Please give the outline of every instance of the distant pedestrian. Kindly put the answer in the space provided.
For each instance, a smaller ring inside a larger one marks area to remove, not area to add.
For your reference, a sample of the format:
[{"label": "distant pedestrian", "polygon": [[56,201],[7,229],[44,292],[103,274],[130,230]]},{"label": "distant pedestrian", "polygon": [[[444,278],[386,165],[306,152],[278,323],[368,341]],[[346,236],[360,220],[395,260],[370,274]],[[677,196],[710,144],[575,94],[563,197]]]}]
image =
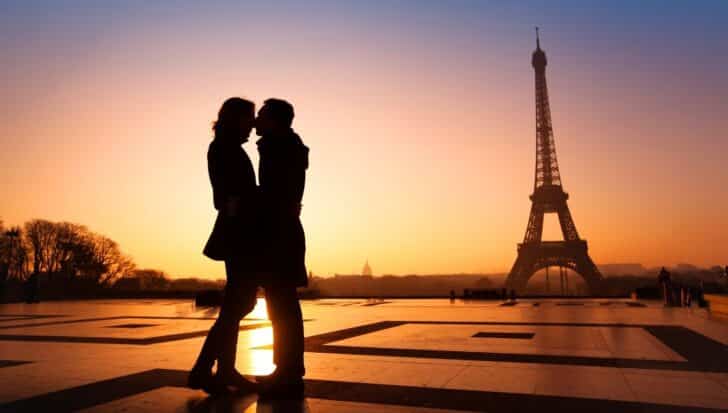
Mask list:
[{"label": "distant pedestrian", "polygon": [[666,306],[672,305],[672,293],[671,276],[664,266],[662,267],[658,275],[658,282],[661,288],[663,296],[664,304]]}]

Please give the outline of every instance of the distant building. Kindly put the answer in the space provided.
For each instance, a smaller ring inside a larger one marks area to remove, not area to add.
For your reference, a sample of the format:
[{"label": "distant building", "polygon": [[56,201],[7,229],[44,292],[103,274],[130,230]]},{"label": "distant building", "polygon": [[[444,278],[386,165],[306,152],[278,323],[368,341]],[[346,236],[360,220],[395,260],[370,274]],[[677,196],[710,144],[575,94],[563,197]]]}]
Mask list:
[{"label": "distant building", "polygon": [[616,275],[619,276],[629,275],[640,276],[645,274],[647,270],[642,264],[636,263],[614,263],[610,264],[603,264],[597,265],[601,273],[606,276],[612,276]]},{"label": "distant building", "polygon": [[674,269],[675,272],[689,273],[696,272],[700,271],[702,269],[694,265],[685,263],[679,263]]},{"label": "distant building", "polygon": [[372,270],[368,262],[368,259],[367,259],[362,270],[362,271],[361,275],[366,276],[372,276]]}]

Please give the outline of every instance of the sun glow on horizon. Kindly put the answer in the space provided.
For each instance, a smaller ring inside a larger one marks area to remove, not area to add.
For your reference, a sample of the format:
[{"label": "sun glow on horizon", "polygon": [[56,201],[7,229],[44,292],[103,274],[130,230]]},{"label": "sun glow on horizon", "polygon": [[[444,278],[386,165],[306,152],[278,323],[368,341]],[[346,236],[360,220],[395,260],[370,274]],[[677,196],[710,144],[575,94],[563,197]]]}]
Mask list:
[{"label": "sun glow on horizon", "polygon": [[[236,94],[260,103],[271,96],[286,98],[296,106],[295,127],[311,150],[302,218],[307,237],[307,266],[317,275],[358,272],[367,256],[379,274],[507,272],[525,232],[533,183],[535,142],[533,73],[529,57],[535,45],[531,22],[539,20],[542,47],[549,56],[547,75],[559,165],[576,225],[597,264],[639,262],[649,266],[687,262],[704,266],[722,264],[728,255],[726,140],[728,83],[722,70],[728,65],[721,43],[728,31],[716,16],[728,16],[726,3],[664,6],[661,14],[649,15],[631,2],[589,8],[563,2],[559,14],[541,3],[503,6],[464,2],[451,5],[418,2],[378,3],[377,7],[314,1],[304,6],[294,3],[189,5],[178,9],[156,5],[97,5],[88,10],[78,6],[12,4],[0,18],[0,32],[7,63],[0,66],[3,79],[0,119],[2,176],[0,217],[8,227],[36,218],[80,223],[113,239],[142,267],[159,268],[174,276],[223,277],[223,266],[200,254],[215,217],[205,163],[212,119],[223,99]],[[244,146],[257,165],[254,137]],[[664,28],[678,23],[684,28],[679,34]]]}]

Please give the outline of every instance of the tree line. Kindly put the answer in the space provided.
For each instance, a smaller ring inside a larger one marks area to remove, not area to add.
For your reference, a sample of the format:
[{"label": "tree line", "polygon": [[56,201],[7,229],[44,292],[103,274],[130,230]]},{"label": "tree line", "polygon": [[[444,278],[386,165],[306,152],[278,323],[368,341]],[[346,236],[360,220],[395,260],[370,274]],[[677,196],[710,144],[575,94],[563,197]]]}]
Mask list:
[{"label": "tree line", "polygon": [[98,285],[109,285],[121,277],[131,273],[136,269],[132,259],[121,252],[118,244],[110,238],[92,231],[83,225],[67,222],[54,222],[42,219],[33,219],[20,226],[6,228],[0,219],[0,282],[15,280],[26,281],[44,275],[50,279],[64,279],[68,280],[81,279],[93,282]]}]

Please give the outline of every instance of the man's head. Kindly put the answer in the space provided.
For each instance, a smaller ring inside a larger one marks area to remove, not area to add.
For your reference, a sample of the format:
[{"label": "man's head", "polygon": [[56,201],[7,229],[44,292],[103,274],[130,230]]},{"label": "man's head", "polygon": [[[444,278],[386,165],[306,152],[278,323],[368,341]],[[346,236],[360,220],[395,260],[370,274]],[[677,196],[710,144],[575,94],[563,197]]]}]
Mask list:
[{"label": "man's head", "polygon": [[256,131],[257,135],[261,136],[282,134],[290,130],[294,116],[294,110],[292,105],[287,101],[280,99],[271,98],[266,100],[259,111],[256,121]]}]

